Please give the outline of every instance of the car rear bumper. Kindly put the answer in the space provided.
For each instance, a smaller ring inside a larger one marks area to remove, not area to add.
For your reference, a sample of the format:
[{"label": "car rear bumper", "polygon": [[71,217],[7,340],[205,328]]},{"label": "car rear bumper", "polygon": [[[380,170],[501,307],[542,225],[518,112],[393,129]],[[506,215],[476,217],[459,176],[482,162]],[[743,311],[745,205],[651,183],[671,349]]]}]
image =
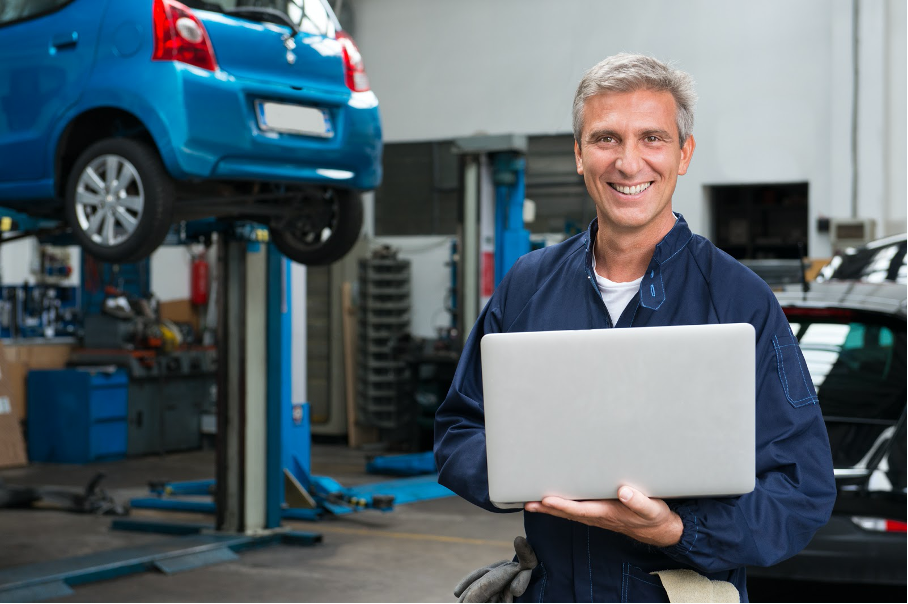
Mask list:
[{"label": "car rear bumper", "polygon": [[[215,74],[175,63],[178,72],[180,94],[166,106],[175,164],[167,167],[176,178],[191,178],[293,182],[365,190],[372,190],[380,183],[382,142],[378,103],[373,93],[332,92],[290,88],[257,81],[242,81],[221,72]],[[260,100],[301,105],[326,110],[330,117],[334,134],[329,138],[263,131],[259,126],[254,103]]]},{"label": "car rear bumper", "polygon": [[794,557],[774,566],[765,568],[749,567],[747,571],[749,577],[762,578],[778,578],[813,581],[847,583],[865,583],[895,585],[906,585],[906,533],[878,533],[864,530],[854,525],[849,517],[834,515],[826,526],[819,530],[805,549]]}]

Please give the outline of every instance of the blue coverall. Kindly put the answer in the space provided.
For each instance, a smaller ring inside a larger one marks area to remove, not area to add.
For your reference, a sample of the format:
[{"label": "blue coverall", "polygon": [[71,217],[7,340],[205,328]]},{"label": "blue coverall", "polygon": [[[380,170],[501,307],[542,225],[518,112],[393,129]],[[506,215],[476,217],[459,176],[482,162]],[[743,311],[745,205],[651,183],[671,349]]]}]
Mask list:
[{"label": "blue coverall", "polygon": [[[526,536],[540,560],[522,601],[595,602],[668,602],[659,579],[650,572],[687,567],[713,578],[732,582],[747,602],[745,565],[770,566],[799,552],[830,516],[836,493],[829,442],[813,386],[788,322],[770,289],[759,277],[699,235],[694,235],[679,213],[674,227],[658,244],[641,283],[639,296],[628,304],[614,328],[746,322],[754,325],[756,336],[756,482],[755,491],[739,497],[674,500],[666,502],[682,518],[684,529],[679,544],[665,548],[644,545],[624,535],[541,513],[523,513]],[[448,395],[436,413],[435,452],[440,482],[467,500],[492,512],[502,512],[489,501],[479,342],[486,333],[555,330],[600,329],[613,327],[592,273],[592,245],[598,228],[595,219],[587,232],[521,257],[500,283],[469,336]],[[679,433],[677,442],[662,445],[683,447],[684,435]],[[532,468],[514,468],[514,472],[529,472]]]}]

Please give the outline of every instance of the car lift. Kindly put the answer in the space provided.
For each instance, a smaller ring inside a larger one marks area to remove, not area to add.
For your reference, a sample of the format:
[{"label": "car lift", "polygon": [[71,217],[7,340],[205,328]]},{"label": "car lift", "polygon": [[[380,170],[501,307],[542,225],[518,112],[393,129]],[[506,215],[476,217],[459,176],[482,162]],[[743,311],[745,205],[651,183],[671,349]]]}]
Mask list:
[{"label": "car lift", "polygon": [[[278,543],[308,545],[321,542],[320,534],[290,530],[281,524],[282,518],[316,519],[326,513],[341,514],[367,508],[389,511],[393,504],[449,496],[453,493],[437,484],[434,475],[345,489],[329,478],[310,476],[310,443],[308,402],[291,402],[291,265],[273,246],[237,237],[238,230],[220,232],[218,251],[218,432],[216,481],[161,486],[161,493],[187,491],[214,493],[214,501],[201,510],[197,500],[184,508],[171,498],[159,498],[160,508],[215,512],[215,524],[155,521],[123,517],[112,522],[113,529],[163,533],[172,537],[162,542],[136,548],[127,548],[0,570],[0,601],[31,601],[72,595],[71,586],[153,569],[170,574],[237,558],[236,551]],[[253,230],[262,239],[268,237],[263,230]]]},{"label": "car lift", "polygon": [[[257,282],[247,289],[247,308],[243,311],[230,311],[231,296],[226,295],[228,308],[218,316],[228,318],[231,326],[240,325],[242,320],[251,321],[255,313],[251,301],[255,292],[280,287],[280,291],[271,292],[269,300],[280,299],[280,305],[269,307],[266,314],[271,317],[279,313],[280,321],[274,321],[269,327],[268,338],[280,340],[280,355],[270,354],[268,363],[268,385],[280,382],[283,403],[274,403],[283,409],[281,417],[269,417],[268,426],[275,426],[282,421],[278,439],[268,435],[266,441],[277,446],[275,453],[280,459],[280,475],[274,478],[281,486],[279,516],[284,519],[317,520],[326,515],[343,515],[366,509],[390,511],[394,505],[449,496],[454,494],[437,483],[434,468],[408,479],[368,484],[345,488],[330,477],[312,475],[310,469],[309,405],[305,402],[291,402],[291,376],[300,365],[293,362],[290,341],[292,313],[304,307],[305,301],[293,302],[294,277],[290,262],[284,260],[272,246],[262,246],[268,248],[269,265],[267,283]],[[220,473],[216,479],[171,483],[152,484],[150,490],[154,497],[132,499],[129,504],[133,508],[140,508],[211,513],[222,506],[219,502],[200,500],[198,496],[223,495],[215,486],[230,478]],[[250,330],[247,323],[245,351],[248,358],[265,359],[250,348],[250,341],[266,326],[258,325]],[[239,262],[235,261],[229,266],[219,266],[219,275],[227,274],[226,288],[230,291],[231,279],[237,279]],[[237,363],[230,358],[229,344],[225,338],[219,338],[218,358]],[[218,382],[218,391],[236,392],[239,384]],[[259,270],[246,268],[246,275],[265,275],[264,267]],[[222,431],[221,404],[219,400],[218,431]],[[219,450],[218,468],[225,467]],[[246,252],[248,262],[257,252]]]},{"label": "car lift", "polygon": [[530,234],[524,227],[526,154],[528,142],[525,135],[481,135],[454,139],[454,152],[463,156],[464,187],[461,261],[457,278],[460,285],[458,328],[465,341],[479,314],[504,276],[518,258],[531,250]]}]

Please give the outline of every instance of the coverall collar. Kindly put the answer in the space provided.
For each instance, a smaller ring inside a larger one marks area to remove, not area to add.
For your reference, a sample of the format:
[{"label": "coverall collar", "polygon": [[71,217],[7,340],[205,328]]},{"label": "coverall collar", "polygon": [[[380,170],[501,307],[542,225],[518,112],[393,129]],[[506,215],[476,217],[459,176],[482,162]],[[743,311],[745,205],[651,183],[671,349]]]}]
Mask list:
[{"label": "coverall collar", "polygon": [[[677,219],[672,228],[656,246],[651,260],[641,282],[640,297],[641,305],[652,310],[657,310],[665,300],[665,293],[661,270],[663,265],[674,257],[685,247],[692,237],[692,233],[685,219],[680,213],[674,212]],[[593,244],[598,230],[598,218],[594,218],[590,224],[584,242],[586,267],[592,267]]]}]

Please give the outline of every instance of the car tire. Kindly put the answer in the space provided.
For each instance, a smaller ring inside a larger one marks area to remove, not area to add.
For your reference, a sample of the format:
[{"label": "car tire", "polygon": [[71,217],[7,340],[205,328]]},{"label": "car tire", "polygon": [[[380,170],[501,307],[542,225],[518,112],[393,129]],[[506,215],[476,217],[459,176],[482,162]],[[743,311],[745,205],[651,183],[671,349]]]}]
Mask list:
[{"label": "car tire", "polygon": [[[175,185],[154,148],[145,142],[127,138],[108,138],[94,143],[79,155],[67,180],[65,200],[65,214],[73,235],[84,251],[101,261],[113,263],[135,262],[146,258],[163,242],[171,226],[175,193]],[[126,185],[121,184],[123,175],[127,180]]]},{"label": "car tire", "polygon": [[306,265],[325,265],[335,262],[347,254],[359,238],[363,221],[363,209],[361,196],[357,192],[342,190],[328,190],[320,198],[308,199],[295,206],[288,215],[271,223],[271,240],[280,252],[292,261]]}]

